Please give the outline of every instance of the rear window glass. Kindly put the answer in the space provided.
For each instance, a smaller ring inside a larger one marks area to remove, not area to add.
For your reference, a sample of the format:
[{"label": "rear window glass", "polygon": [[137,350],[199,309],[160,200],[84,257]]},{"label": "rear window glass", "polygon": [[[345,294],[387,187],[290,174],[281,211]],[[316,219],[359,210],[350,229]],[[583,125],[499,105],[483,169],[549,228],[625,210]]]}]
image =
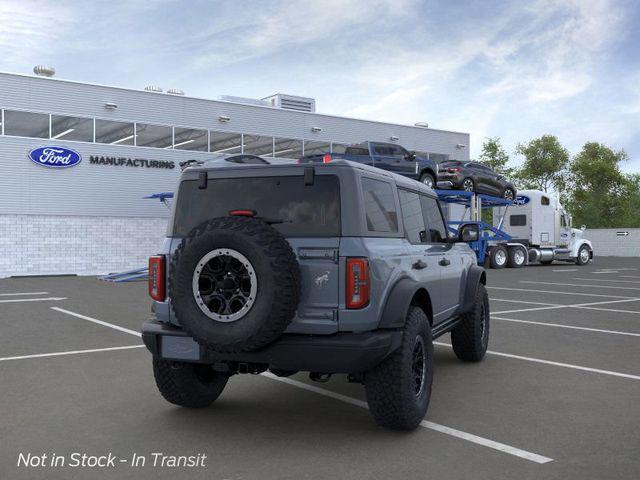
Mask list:
[{"label": "rear window glass", "polygon": [[369,231],[387,233],[398,232],[398,221],[394,197],[392,188],[390,184],[386,182],[363,177],[362,184],[367,226]]},{"label": "rear window glass", "polygon": [[285,236],[296,237],[340,236],[340,213],[339,180],[335,175],[315,175],[314,185],[305,185],[302,176],[216,179],[209,179],[207,189],[198,189],[198,180],[188,180],[181,183],[176,206],[173,235],[180,237],[187,235],[192,228],[212,218],[228,216],[229,210],[248,209],[256,211],[258,216],[271,219],[278,219],[284,222],[271,225]]}]

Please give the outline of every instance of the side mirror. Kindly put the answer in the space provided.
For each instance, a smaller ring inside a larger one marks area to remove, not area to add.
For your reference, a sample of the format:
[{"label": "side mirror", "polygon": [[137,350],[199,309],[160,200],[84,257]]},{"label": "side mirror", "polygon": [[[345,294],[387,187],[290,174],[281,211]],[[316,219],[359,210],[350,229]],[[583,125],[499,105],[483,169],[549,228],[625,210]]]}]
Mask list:
[{"label": "side mirror", "polygon": [[405,160],[412,161],[416,159],[416,155],[415,151],[410,151],[409,153],[404,156]]},{"label": "side mirror", "polygon": [[462,242],[470,242],[479,240],[480,236],[480,230],[478,224],[464,224],[459,228],[457,241]]}]

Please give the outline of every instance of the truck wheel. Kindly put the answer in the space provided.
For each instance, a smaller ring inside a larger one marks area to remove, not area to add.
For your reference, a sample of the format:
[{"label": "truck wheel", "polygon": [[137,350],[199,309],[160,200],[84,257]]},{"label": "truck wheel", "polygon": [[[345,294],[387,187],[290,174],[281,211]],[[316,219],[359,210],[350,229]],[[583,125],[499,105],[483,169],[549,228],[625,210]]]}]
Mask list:
[{"label": "truck wheel", "polygon": [[523,247],[515,246],[517,247],[508,247],[508,267],[513,268],[520,268],[524,266],[526,262],[526,256],[527,254]]},{"label": "truck wheel", "polygon": [[381,363],[365,374],[364,382],[367,400],[371,414],[380,426],[398,430],[411,430],[416,428],[425,416],[430,399],[433,373],[433,348],[430,325],[426,315],[422,309],[412,306],[408,312],[401,345]]},{"label": "truck wheel", "polygon": [[169,277],[169,287],[173,309],[184,330],[203,346],[218,352],[235,352],[256,350],[274,341],[284,332],[294,315],[299,302],[301,287],[299,268],[295,255],[286,239],[270,225],[257,219],[242,217],[219,217],[203,223],[193,229],[178,247],[173,257]]},{"label": "truck wheel", "polygon": [[158,389],[164,398],[169,402],[176,405],[192,408],[202,408],[210,406],[221,394],[228,380],[228,376],[213,371],[210,365],[181,362],[177,362],[154,358],[153,363],[154,376]]},{"label": "truck wheel", "polygon": [[423,173],[420,177],[419,181],[424,184],[428,187],[433,189],[434,187],[435,189],[435,180],[432,174],[428,173]]},{"label": "truck wheel", "polygon": [[508,253],[506,248],[502,245],[496,245],[491,247],[490,254],[490,267],[496,269],[501,269],[505,267],[507,263],[508,259]]},{"label": "truck wheel", "polygon": [[490,319],[489,298],[485,286],[479,283],[476,293],[472,310],[462,316],[461,322],[451,332],[451,340],[453,349],[457,357],[463,361],[474,362],[481,361],[487,351],[490,325]]},{"label": "truck wheel", "polygon": [[576,264],[581,266],[586,264],[589,263],[590,259],[590,250],[588,246],[587,245],[583,245],[578,249],[578,254],[576,258]]}]

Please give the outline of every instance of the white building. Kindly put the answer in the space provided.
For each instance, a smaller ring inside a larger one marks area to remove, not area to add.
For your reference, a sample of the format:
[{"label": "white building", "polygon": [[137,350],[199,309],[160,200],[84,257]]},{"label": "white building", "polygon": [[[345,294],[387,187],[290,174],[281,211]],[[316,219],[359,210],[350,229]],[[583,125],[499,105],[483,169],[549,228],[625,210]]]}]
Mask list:
[{"label": "white building", "polygon": [[[141,198],[152,193],[173,191],[180,172],[179,162],[190,159],[207,159],[214,153],[250,153],[278,157],[297,158],[301,155],[329,151],[339,152],[345,145],[366,140],[395,142],[439,160],[450,158],[469,160],[469,134],[347,118],[316,113],[314,99],[277,94],[262,101],[227,97],[220,101],[183,96],[180,92],[126,89],[34,76],[0,73],[0,276],[66,274],[98,274],[144,267],[164,236],[168,209],[160,202]],[[75,164],[66,168],[47,168],[47,156],[61,155],[60,163]]]}]

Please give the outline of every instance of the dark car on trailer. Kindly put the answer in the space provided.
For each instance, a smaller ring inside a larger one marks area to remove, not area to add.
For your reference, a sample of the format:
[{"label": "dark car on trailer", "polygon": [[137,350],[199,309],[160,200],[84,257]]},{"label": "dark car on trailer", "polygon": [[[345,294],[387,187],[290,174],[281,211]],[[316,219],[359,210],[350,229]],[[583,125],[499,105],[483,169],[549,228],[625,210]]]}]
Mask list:
[{"label": "dark car on trailer", "polygon": [[505,176],[495,171],[489,167],[478,162],[468,162],[456,160],[448,160],[439,163],[438,177],[439,187],[449,184],[451,189],[480,193],[504,198],[510,200],[514,200],[516,196],[517,190],[513,183],[508,180]]}]

